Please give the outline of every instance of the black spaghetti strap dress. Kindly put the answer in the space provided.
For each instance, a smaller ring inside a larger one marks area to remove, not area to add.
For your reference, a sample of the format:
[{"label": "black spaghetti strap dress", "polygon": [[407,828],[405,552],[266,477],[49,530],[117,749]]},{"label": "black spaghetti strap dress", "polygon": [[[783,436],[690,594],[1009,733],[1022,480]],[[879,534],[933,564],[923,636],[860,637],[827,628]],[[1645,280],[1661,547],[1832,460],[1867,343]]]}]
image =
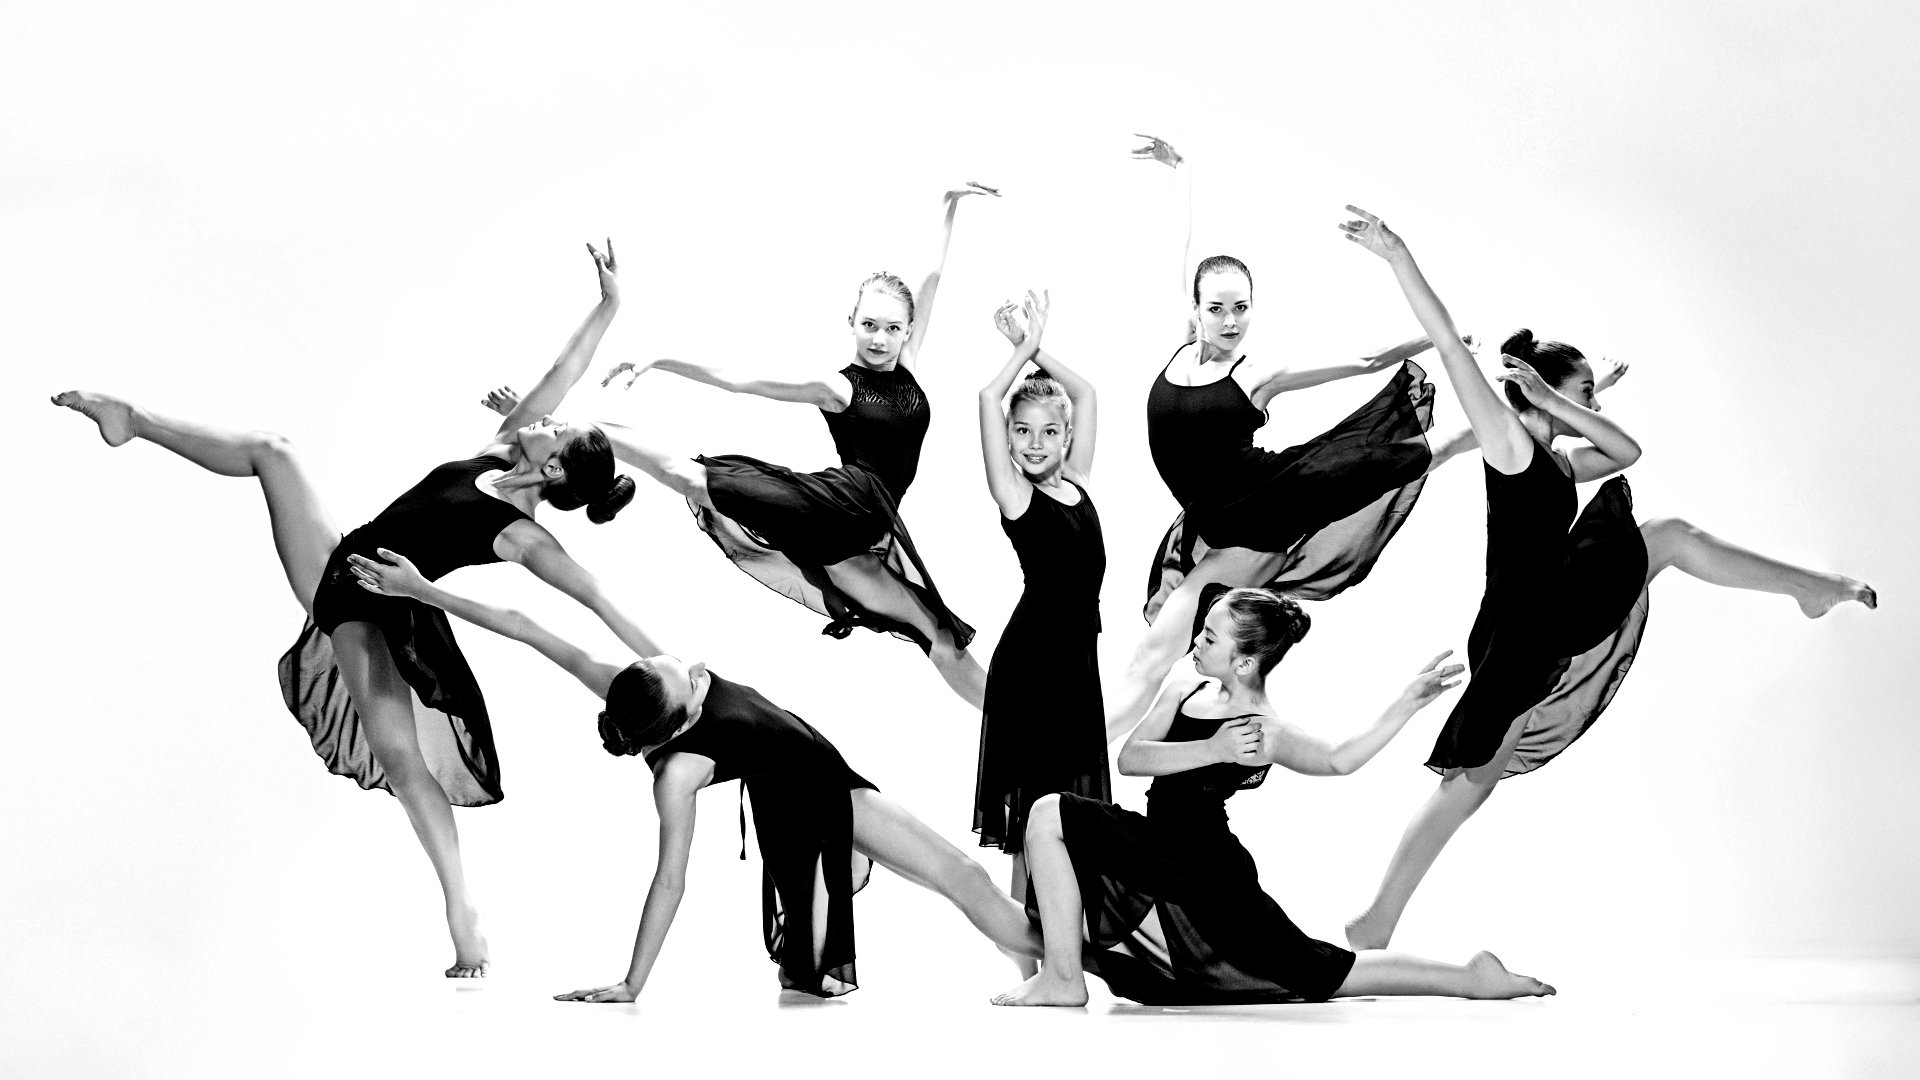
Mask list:
[{"label": "black spaghetti strap dress", "polygon": [[372,594],[358,585],[346,558],[353,553],[377,559],[375,549],[385,547],[409,558],[430,581],[460,567],[499,562],[492,543],[512,523],[530,518],[516,507],[479,489],[474,481],[484,473],[511,469],[511,461],[493,455],[441,464],[368,523],[345,535],[330,555],[300,637],[278,663],[284,702],[308,733],[315,750],[332,773],[354,779],[362,788],[392,790],[383,769],[374,757],[338,667],[330,636],[341,623],[363,620],[380,628],[397,668],[423,704],[439,716],[416,715],[419,742],[426,762],[454,805],[477,806],[498,802],[503,796],[490,722],[478,683],[458,647],[445,612],[413,599]]},{"label": "black spaghetti strap dress", "polygon": [[898,503],[913,481],[931,412],[926,398],[910,370],[901,366],[882,371],[854,364],[842,369],[854,391],[845,411],[823,414],[843,464],[819,472],[802,473],[745,455],[702,456],[712,510],[689,501],[700,527],[737,566],[771,589],[831,619],[822,633],[844,639],[856,625],[892,633],[930,649],[931,643],[917,628],[866,609],[831,583],[825,567],[864,554],[874,554],[889,573],[907,587],[964,649],[975,631],[945,606],[898,513]]},{"label": "black spaghetti strap dress", "polygon": [[[1200,1005],[1324,1001],[1332,997],[1352,969],[1354,953],[1307,936],[1261,888],[1254,860],[1230,830],[1224,802],[1237,791],[1261,785],[1269,769],[1219,763],[1186,772],[1156,777],[1148,791],[1148,813],[1143,816],[1113,804],[1066,795],[1060,800],[1063,831],[1083,901],[1088,937],[1087,970],[1102,977],[1115,994],[1150,1005]],[[1183,702],[1164,739],[1172,742],[1207,740],[1227,719],[1190,717]],[[1027,897],[1030,917],[1039,917],[1032,887]]]},{"label": "black spaghetti strap dress", "polygon": [[[739,779],[751,804],[756,835],[763,862],[763,925],[768,956],[778,965],[780,986],[823,997],[839,996],[857,988],[852,896],[867,884],[872,863],[852,849],[851,789],[879,789],[850,768],[833,745],[799,717],[775,705],[752,688],[709,674],[710,684],[697,722],[647,755],[649,767],[673,753],[699,754],[717,763],[711,785]],[[816,890],[828,897],[823,941],[814,942]]]},{"label": "black spaghetti strap dress", "polygon": [[1577,739],[1599,718],[1626,676],[1643,635],[1649,608],[1646,545],[1634,520],[1630,488],[1624,475],[1607,480],[1575,520],[1578,498],[1570,470],[1558,453],[1537,443],[1527,468],[1510,476],[1485,467],[1488,511],[1486,589],[1467,644],[1470,680],[1437,739],[1427,766],[1437,772],[1483,765],[1493,759],[1516,722],[1521,734],[1503,776],[1538,769]]},{"label": "black spaghetti strap dress", "polygon": [[1035,798],[1062,791],[1105,802],[1111,795],[1096,647],[1100,629],[1099,594],[1106,563],[1099,517],[1089,494],[1077,483],[1081,501],[1070,507],[1036,489],[1027,510],[1017,519],[1001,518],[1001,525],[1019,556],[1025,589],[991,658],[983,706],[973,827],[983,846],[995,846],[1013,855],[1022,851],[1027,814]]},{"label": "black spaghetti strap dress", "polygon": [[1421,367],[1407,360],[1393,379],[1359,409],[1316,438],[1276,453],[1254,446],[1254,435],[1268,420],[1232,377],[1243,356],[1221,380],[1187,387],[1170,382],[1163,367],[1146,400],[1149,446],[1157,471],[1182,508],[1157,550],[1149,576],[1144,617],[1150,622],[1197,562],[1212,548],[1237,547],[1285,555],[1281,566],[1266,585],[1305,599],[1326,599],[1363,580],[1416,503],[1432,458],[1425,434],[1430,427],[1434,391]]}]

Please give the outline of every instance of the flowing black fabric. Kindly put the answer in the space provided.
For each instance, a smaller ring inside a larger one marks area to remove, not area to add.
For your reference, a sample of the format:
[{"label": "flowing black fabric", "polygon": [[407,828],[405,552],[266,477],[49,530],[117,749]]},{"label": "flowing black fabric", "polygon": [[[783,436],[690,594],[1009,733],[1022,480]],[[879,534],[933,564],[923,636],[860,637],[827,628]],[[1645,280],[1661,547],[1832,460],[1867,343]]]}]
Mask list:
[{"label": "flowing black fabric", "polygon": [[1492,760],[1516,723],[1522,728],[1504,775],[1528,772],[1545,764],[1583,734],[1607,707],[1631,666],[1648,618],[1647,548],[1634,520],[1630,488],[1624,475],[1608,480],[1574,521],[1578,500],[1574,481],[1551,449],[1537,444],[1527,468],[1510,476],[1485,467],[1488,507],[1486,589],[1468,641],[1470,681],[1442,729],[1427,765],[1436,772],[1481,766]]},{"label": "flowing black fabric", "polygon": [[[1085,911],[1088,970],[1104,979],[1115,994],[1153,1006],[1327,1001],[1344,982],[1354,962],[1353,952],[1306,936],[1260,886],[1254,860],[1230,830],[1224,804],[1237,791],[1262,784],[1269,768],[1223,763],[1156,778],[1148,791],[1148,813],[1144,816],[1109,803],[1063,794],[1060,807],[1063,829]],[[1184,702],[1164,738],[1172,742],[1205,740],[1232,718],[1194,718],[1184,712]],[[1038,918],[1037,899],[1030,885],[1027,900],[1030,917]]]},{"label": "flowing black fabric", "polygon": [[[689,729],[646,755],[650,766],[674,753],[698,754],[716,762],[712,785],[740,779],[751,802],[755,831],[763,863],[763,931],[769,957],[779,966],[780,986],[823,997],[839,996],[857,988],[852,896],[867,884],[872,863],[852,849],[851,789],[879,789],[852,770],[829,741],[797,716],[771,703],[754,689],[708,673],[710,684],[698,718]],[[816,891],[827,893],[827,911],[815,912]]]},{"label": "flowing black fabric", "polygon": [[996,846],[1012,855],[1022,851],[1027,814],[1034,800],[1048,793],[1069,792],[1096,800],[1110,799],[1110,782],[1096,646],[1100,625],[1098,602],[1106,564],[1099,518],[1089,494],[1075,483],[1081,501],[1069,507],[1035,489],[1028,508],[1018,519],[1001,518],[1001,526],[1017,552],[1024,576],[1024,591],[992,656],[983,704],[973,826],[983,846]]},{"label": "flowing black fabric", "polygon": [[483,456],[439,465],[371,521],[343,537],[330,556],[299,638],[278,663],[284,700],[331,773],[354,779],[362,788],[392,791],[385,773],[373,755],[339,669],[330,635],[344,622],[363,621],[377,626],[399,671],[429,715],[416,708],[416,727],[423,757],[454,805],[485,806],[503,798],[490,722],[478,683],[459,649],[445,612],[416,600],[372,594],[359,586],[346,559],[351,553],[376,558],[375,549],[385,547],[410,559],[430,581],[460,567],[500,561],[492,544],[503,528],[528,517],[513,505],[479,490],[474,480],[486,472],[512,468],[504,457]]},{"label": "flowing black fabric", "polygon": [[1407,360],[1389,383],[1352,414],[1309,442],[1275,453],[1253,445],[1254,434],[1266,421],[1231,375],[1200,386],[1179,386],[1158,375],[1148,396],[1148,435],[1157,470],[1183,508],[1160,543],[1149,576],[1144,617],[1151,623],[1165,601],[1210,549],[1236,547],[1283,555],[1279,568],[1264,585],[1307,599],[1326,599],[1363,580],[1418,500],[1432,456],[1424,433],[1430,428],[1434,390],[1419,365]]},{"label": "flowing black fabric", "polygon": [[848,408],[839,413],[823,413],[842,461],[841,466],[804,474],[745,455],[702,456],[712,509],[688,500],[699,526],[735,565],[775,591],[831,619],[822,633],[844,639],[857,625],[897,635],[930,650],[932,642],[916,627],[867,609],[833,583],[825,567],[862,555],[872,555],[891,576],[904,585],[964,649],[975,631],[945,606],[896,509],[913,479],[931,414],[926,398],[909,370],[899,367],[883,372],[852,364],[842,371],[854,389]]}]

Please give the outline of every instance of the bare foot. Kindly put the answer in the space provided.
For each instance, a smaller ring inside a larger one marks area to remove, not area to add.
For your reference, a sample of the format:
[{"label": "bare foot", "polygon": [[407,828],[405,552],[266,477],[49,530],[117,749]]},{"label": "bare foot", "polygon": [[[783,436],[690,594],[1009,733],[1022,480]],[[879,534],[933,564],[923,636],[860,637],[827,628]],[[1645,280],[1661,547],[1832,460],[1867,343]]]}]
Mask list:
[{"label": "bare foot", "polygon": [[1831,582],[1831,589],[1817,596],[1796,598],[1804,615],[1810,619],[1819,618],[1841,602],[1858,601],[1870,609],[1877,609],[1877,593],[1865,583],[1840,575],[1821,575]]},{"label": "bare foot", "polygon": [[484,978],[490,966],[487,941],[479,928],[478,911],[468,910],[463,912],[448,912],[448,925],[456,946],[456,962],[444,972],[447,978]]},{"label": "bare foot", "polygon": [[991,1000],[992,1004],[1006,1006],[1034,1006],[1083,1007],[1088,1003],[1089,996],[1083,975],[1077,975],[1070,980],[1051,976],[1043,970],[1012,989],[994,996]]},{"label": "bare foot", "polygon": [[1473,987],[1466,996],[1478,999],[1508,999],[1526,996],[1550,996],[1557,993],[1554,987],[1534,978],[1509,972],[1495,955],[1485,950],[1473,955],[1466,966],[1473,981]]},{"label": "bare foot", "polygon": [[1345,927],[1345,934],[1350,950],[1357,952],[1361,951],[1387,948],[1391,940],[1393,927],[1386,924],[1369,910],[1349,921]]},{"label": "bare foot", "polygon": [[133,408],[128,403],[107,395],[83,391],[67,391],[50,398],[53,404],[75,410],[95,422],[104,441],[110,446],[120,446],[133,438]]}]

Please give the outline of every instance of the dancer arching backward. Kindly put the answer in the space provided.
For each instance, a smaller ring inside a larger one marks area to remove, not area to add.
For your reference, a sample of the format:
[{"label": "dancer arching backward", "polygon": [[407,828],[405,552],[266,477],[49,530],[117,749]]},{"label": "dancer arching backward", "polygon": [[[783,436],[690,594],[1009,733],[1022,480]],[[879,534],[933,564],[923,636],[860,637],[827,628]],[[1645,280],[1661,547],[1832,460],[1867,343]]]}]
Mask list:
[{"label": "dancer arching backward", "polygon": [[381,549],[379,562],[355,555],[354,568],[370,591],[413,598],[536,649],[607,702],[598,727],[608,753],[644,756],[653,774],[653,793],[660,824],[657,868],[647,895],[628,973],[621,983],[556,996],[561,1000],[633,1002],[648,979],[683,895],[699,788],[739,778],[750,798],[763,863],[763,918],[768,955],[779,965],[781,986],[826,998],[857,988],[852,895],[865,885],[873,861],[948,898],[992,941],[1011,952],[1037,957],[1040,944],[1019,904],[998,892],[982,867],[856,774],[818,731],[754,691],[650,646],[637,650],[647,658],[624,664],[599,660],[515,611],[492,608],[429,583],[401,554]]},{"label": "dancer arching backward", "polygon": [[881,272],[863,281],[851,316],[854,361],[835,373],[762,377],[685,360],[661,359],[645,365],[621,364],[607,376],[656,368],[728,390],[820,408],[843,464],[820,472],[801,473],[740,454],[686,460],[642,445],[632,431],[608,425],[616,454],[687,498],[702,528],[735,564],[774,590],[832,619],[824,632],[842,638],[859,625],[895,633],[919,643],[949,686],[973,707],[981,706],[986,674],[965,650],[975,631],[945,606],[901,519],[897,508],[914,478],[931,411],[911,369],[925,339],[960,197],[995,190],[971,183],[948,192],[939,257],[916,296],[901,279]]},{"label": "dancer arching backward", "polygon": [[[1269,585],[1308,599],[1324,599],[1363,579],[1416,501],[1434,457],[1424,433],[1430,428],[1433,390],[1419,366],[1406,361],[1431,346],[1423,337],[1352,360],[1317,366],[1243,356],[1253,308],[1252,276],[1243,262],[1225,255],[1202,260],[1192,278],[1191,334],[1154,380],[1147,402],[1148,440],[1156,469],[1183,509],[1159,546],[1149,578],[1145,615],[1150,625],[1106,701],[1109,739],[1134,724],[1191,636],[1200,591],[1206,584]],[[1394,367],[1403,365],[1390,382],[1350,416],[1314,439],[1275,454],[1254,445],[1255,433],[1267,422],[1267,407],[1278,394]],[[1178,167],[1182,159],[1157,138],[1135,154]]]},{"label": "dancer arching backward", "polygon": [[[1347,926],[1348,941],[1357,948],[1385,947],[1415,888],[1456,829],[1484,803],[1501,777],[1535,770],[1566,748],[1598,718],[1624,678],[1640,640],[1648,610],[1647,586],[1668,565],[1712,584],[1792,595],[1809,618],[1851,599],[1875,607],[1875,592],[1857,580],[1795,567],[1730,544],[1678,519],[1657,519],[1636,527],[1626,478],[1608,480],[1576,519],[1576,484],[1616,474],[1638,460],[1641,448],[1621,427],[1601,415],[1595,394],[1619,376],[1619,368],[1598,379],[1579,350],[1559,342],[1540,342],[1523,329],[1502,346],[1504,399],[1453,336],[1452,320],[1401,240],[1376,218],[1349,205],[1360,218],[1340,225],[1349,238],[1388,261],[1417,317],[1434,340],[1483,453],[1488,506],[1486,589],[1467,644],[1471,680],[1443,729],[1427,766],[1443,776],[1438,789],[1408,825],[1370,907]],[[1551,446],[1560,436],[1587,440],[1563,455]]]},{"label": "dancer arching backward", "polygon": [[[483,806],[503,797],[489,719],[476,679],[459,651],[444,614],[416,603],[375,597],[355,585],[346,558],[388,543],[416,551],[425,573],[436,578],[462,566],[513,560],[591,609],[623,640],[639,645],[644,638],[531,514],[543,499],[562,511],[586,506],[591,521],[607,522],[632,497],[633,481],[617,475],[605,434],[590,426],[557,423],[547,416],[582,375],[620,304],[611,243],[604,256],[590,246],[603,296],[551,367],[476,457],[440,465],[367,524],[342,537],[287,438],[266,432],[229,430],[167,417],[106,395],[70,390],[52,400],[92,418],[111,447],[141,437],[220,475],[258,478],[266,499],[274,542],[293,592],[309,616],[297,642],[279,663],[284,698],[330,771],[398,796],[439,877],[457,957],[449,977],[482,975],[487,965],[487,948],[465,880],[451,804]],[[414,694],[450,726],[444,734],[416,730]]]},{"label": "dancer arching backward", "polygon": [[[1105,554],[1099,518],[1086,485],[1093,462],[1097,416],[1094,387],[1053,356],[1018,385],[1003,413],[1002,402],[1023,366],[1037,357],[1048,314],[1048,300],[1028,294],[1023,331],[1009,302],[996,312],[996,324],[1015,346],[1012,357],[979,394],[980,433],[988,486],[1022,567],[1024,590],[991,659],[983,711],[973,826],[983,846],[996,846],[1013,856],[1010,895],[1025,898],[1026,874],[1021,848],[1029,808],[1037,797],[1061,791],[1104,802],[1111,795],[1096,649]],[[1023,975],[1033,974],[1032,961],[1021,961]]]},{"label": "dancer arching backward", "polygon": [[1193,672],[1175,672],[1120,754],[1120,769],[1131,775],[1154,775],[1145,815],[1067,793],[1036,802],[1026,832],[1032,908],[1037,907],[1046,947],[1044,969],[994,1001],[1006,1005],[1083,1005],[1088,997],[1082,969],[1084,927],[1086,965],[1117,994],[1148,1004],[1217,1004],[1325,1000],[1331,997],[1408,994],[1500,998],[1553,994],[1552,986],[1508,972],[1492,954],[1481,952],[1462,967],[1379,950],[1356,953],[1307,937],[1260,887],[1254,860],[1229,829],[1224,802],[1239,790],[1260,785],[1273,763],[1309,775],[1346,775],[1370,760],[1414,714],[1448,688],[1463,668],[1436,656],[1371,727],[1334,744],[1277,717],[1264,688],[1268,673],[1308,628],[1308,618],[1290,596],[1239,587],[1214,602],[1194,643]]}]

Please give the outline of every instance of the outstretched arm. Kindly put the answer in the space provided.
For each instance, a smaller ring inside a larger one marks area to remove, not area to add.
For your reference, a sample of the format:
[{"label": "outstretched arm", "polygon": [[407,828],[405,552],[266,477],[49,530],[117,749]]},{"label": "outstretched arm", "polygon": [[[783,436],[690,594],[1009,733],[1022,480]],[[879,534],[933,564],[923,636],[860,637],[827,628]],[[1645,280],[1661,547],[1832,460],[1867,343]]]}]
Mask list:
[{"label": "outstretched arm", "polygon": [[614,677],[623,666],[596,658],[587,651],[558,636],[518,610],[495,607],[448,590],[426,579],[408,559],[387,549],[378,548],[379,562],[356,554],[348,557],[351,568],[363,588],[380,595],[409,597],[431,605],[482,628],[529,645],[604,699]]},{"label": "outstretched arm", "polygon": [[1255,406],[1264,410],[1273,397],[1281,393],[1302,389],[1346,378],[1386,370],[1433,347],[1430,338],[1421,336],[1350,359],[1319,365],[1278,365],[1253,370],[1242,382],[1251,387],[1247,395]]},{"label": "outstretched arm", "polygon": [[661,651],[644,631],[630,619],[604,591],[596,578],[571,558],[549,531],[529,520],[521,520],[507,527],[495,541],[496,551],[503,558],[523,565],[543,581],[575,599],[601,619],[612,632],[638,656],[647,657],[658,655]]},{"label": "outstretched arm", "polygon": [[911,368],[917,360],[918,354],[925,340],[934,310],[935,301],[951,242],[953,227],[960,199],[971,194],[985,194],[1000,198],[999,190],[969,180],[964,187],[949,190],[944,194],[945,210],[937,259],[914,297],[914,316],[907,342],[901,354],[900,362]]},{"label": "outstretched arm", "polygon": [[640,375],[650,368],[661,370],[734,393],[742,393],[778,401],[810,405],[831,412],[843,411],[852,397],[851,383],[837,371],[810,380],[767,377],[757,373],[685,360],[664,358],[644,363],[623,362],[608,371],[601,385],[609,385],[616,377],[627,376],[622,388],[630,388]]},{"label": "outstretched arm", "polygon": [[609,239],[604,256],[591,245],[587,245],[598,272],[602,298],[570,339],[560,355],[530,391],[507,411],[497,434],[501,435],[530,423],[558,408],[563,399],[584,374],[600,342],[619,307],[619,293],[613,249]]},{"label": "outstretched arm", "polygon": [[1450,649],[1431,660],[1397,700],[1369,726],[1337,743],[1311,734],[1292,722],[1271,718],[1262,718],[1259,759],[1308,775],[1347,775],[1357,770],[1384,748],[1417,712],[1458,681],[1449,681],[1466,670],[1462,664],[1438,665],[1451,653]]},{"label": "outstretched arm", "polygon": [[[1008,419],[1002,410],[1002,404],[1019,373],[1037,353],[1046,318],[1045,302],[1034,300],[1030,292],[1026,307],[1031,333],[1020,333],[1012,354],[1000,370],[978,393],[977,410],[982,454],[989,491],[1003,516],[1011,520],[1021,517],[1030,506],[1034,489],[1011,460],[1008,442]],[[1018,331],[1014,326],[1011,300],[995,312],[995,322],[1011,339]]]},{"label": "outstretched arm", "polygon": [[[1179,276],[1173,296],[1190,297],[1190,252],[1193,229],[1194,184],[1193,170],[1190,166],[1186,171],[1186,224],[1180,262],[1177,268]],[[1185,160],[1171,145],[1158,137],[1136,132],[1136,137],[1149,140],[1148,145],[1134,149],[1131,154],[1133,160],[1156,161],[1176,170],[1180,169]],[[1196,331],[1191,307],[1184,302],[1184,340],[1193,341]]]}]

